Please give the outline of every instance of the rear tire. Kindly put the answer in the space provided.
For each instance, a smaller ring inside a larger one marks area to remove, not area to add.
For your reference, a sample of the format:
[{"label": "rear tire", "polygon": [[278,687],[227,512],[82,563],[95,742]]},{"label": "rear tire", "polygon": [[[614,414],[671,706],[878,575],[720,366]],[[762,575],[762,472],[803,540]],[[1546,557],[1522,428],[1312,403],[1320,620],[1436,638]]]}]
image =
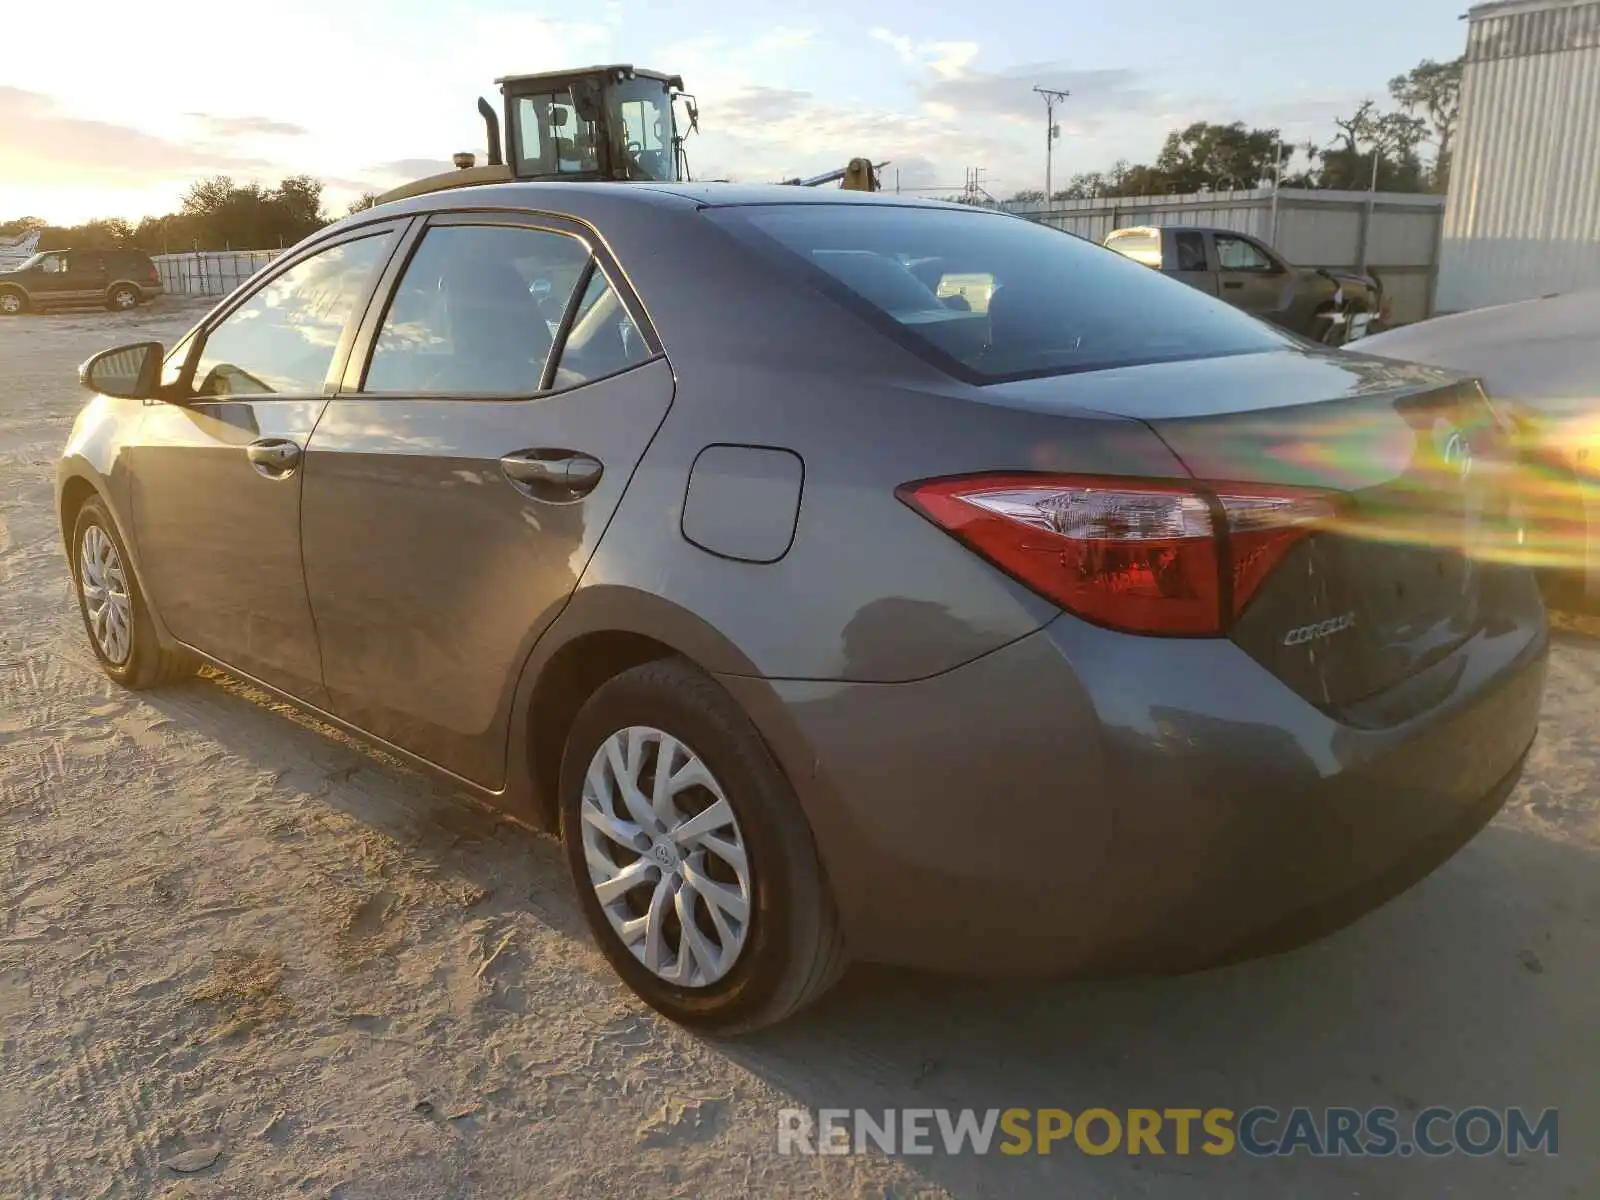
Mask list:
[{"label": "rear tire", "polygon": [[27,294],[15,288],[0,288],[0,317],[20,315],[28,310],[29,304]]},{"label": "rear tire", "polygon": [[141,299],[140,294],[136,288],[126,284],[119,284],[112,287],[107,293],[106,306],[110,311],[129,311],[137,307]]},{"label": "rear tire", "polygon": [[[664,659],[632,668],[602,685],[581,708],[567,740],[560,775],[561,834],[567,863],[587,923],[609,963],[640,998],[668,1018],[698,1030],[726,1034],[747,1032],[783,1020],[827,992],[842,972],[846,961],[839,921],[806,820],[788,783],[752,723],[730,696],[707,675],[683,659]],[[693,824],[709,831],[703,839],[687,835]],[[642,785],[629,796],[620,778]],[[654,767],[664,759],[669,770],[657,777]]]},{"label": "rear tire", "polygon": [[144,690],[194,674],[199,662],[185,653],[168,651],[159,643],[147,604],[129,565],[130,559],[114,524],[100,499],[91,497],[79,510],[72,536],[71,571],[80,612],[91,647],[105,673],[116,682],[133,690]]}]

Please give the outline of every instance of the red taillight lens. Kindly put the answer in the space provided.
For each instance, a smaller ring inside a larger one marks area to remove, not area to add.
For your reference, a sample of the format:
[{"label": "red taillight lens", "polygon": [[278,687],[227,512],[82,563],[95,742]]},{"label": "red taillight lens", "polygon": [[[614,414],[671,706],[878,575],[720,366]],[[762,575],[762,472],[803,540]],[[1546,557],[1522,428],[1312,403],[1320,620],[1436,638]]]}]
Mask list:
[{"label": "red taillight lens", "polygon": [[1219,635],[1248,604],[1264,580],[1294,544],[1335,511],[1332,499],[1320,493],[1244,485],[1199,486],[1183,482],[1054,475],[992,475],[936,480],[902,486],[901,498],[1001,569],[1061,607],[1101,625],[1135,633],[1191,636]]}]

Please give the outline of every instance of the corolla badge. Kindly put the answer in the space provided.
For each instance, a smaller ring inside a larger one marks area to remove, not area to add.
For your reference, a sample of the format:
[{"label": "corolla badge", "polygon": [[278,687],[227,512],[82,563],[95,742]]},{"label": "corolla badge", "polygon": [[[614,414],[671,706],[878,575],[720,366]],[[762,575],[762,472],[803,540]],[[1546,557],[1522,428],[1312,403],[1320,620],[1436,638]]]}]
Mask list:
[{"label": "corolla badge", "polygon": [[1297,646],[1326,638],[1353,627],[1356,619],[1353,610],[1338,616],[1319,622],[1292,629],[1285,633],[1281,641],[1284,646]]}]

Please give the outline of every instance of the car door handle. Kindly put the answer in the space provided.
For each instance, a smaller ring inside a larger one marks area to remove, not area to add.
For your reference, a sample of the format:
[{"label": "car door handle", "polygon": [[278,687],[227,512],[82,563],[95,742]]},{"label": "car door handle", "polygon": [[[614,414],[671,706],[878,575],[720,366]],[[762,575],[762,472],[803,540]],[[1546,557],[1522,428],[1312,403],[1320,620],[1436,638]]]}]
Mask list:
[{"label": "car door handle", "polygon": [[246,447],[247,458],[258,473],[269,478],[284,478],[293,473],[300,460],[302,452],[301,447],[291,440],[280,438],[265,438],[251,443]]},{"label": "car door handle", "polygon": [[1243,281],[1233,280],[1223,282],[1223,287],[1229,289],[1240,289],[1244,286]]},{"label": "car door handle", "polygon": [[507,454],[500,459],[502,471],[518,490],[536,498],[555,501],[575,499],[593,490],[603,476],[603,466],[600,461],[588,455],[568,450],[528,450]]}]

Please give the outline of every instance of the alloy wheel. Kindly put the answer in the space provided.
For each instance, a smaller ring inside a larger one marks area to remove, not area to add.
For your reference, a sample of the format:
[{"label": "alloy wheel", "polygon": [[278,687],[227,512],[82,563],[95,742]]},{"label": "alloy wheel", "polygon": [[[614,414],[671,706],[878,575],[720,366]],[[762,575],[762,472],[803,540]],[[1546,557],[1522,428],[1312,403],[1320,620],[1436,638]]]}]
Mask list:
[{"label": "alloy wheel", "polygon": [[21,312],[22,306],[21,298],[13,292],[0,293],[0,314],[9,315],[16,315]]},{"label": "alloy wheel", "polygon": [[131,604],[125,572],[114,543],[99,525],[88,525],[80,545],[79,583],[91,633],[105,659],[114,666],[121,666],[129,660],[132,644]]},{"label": "alloy wheel", "polygon": [[115,307],[125,310],[135,307],[137,300],[136,295],[128,289],[124,288],[113,293],[112,301]]},{"label": "alloy wheel", "polygon": [[648,726],[632,726],[615,732],[597,748],[586,773],[581,797],[582,847],[592,887],[612,929],[634,957],[662,981],[686,988],[706,988],[728,975],[749,938],[753,892],[744,838],[733,810],[717,780],[696,752],[672,735]]}]

